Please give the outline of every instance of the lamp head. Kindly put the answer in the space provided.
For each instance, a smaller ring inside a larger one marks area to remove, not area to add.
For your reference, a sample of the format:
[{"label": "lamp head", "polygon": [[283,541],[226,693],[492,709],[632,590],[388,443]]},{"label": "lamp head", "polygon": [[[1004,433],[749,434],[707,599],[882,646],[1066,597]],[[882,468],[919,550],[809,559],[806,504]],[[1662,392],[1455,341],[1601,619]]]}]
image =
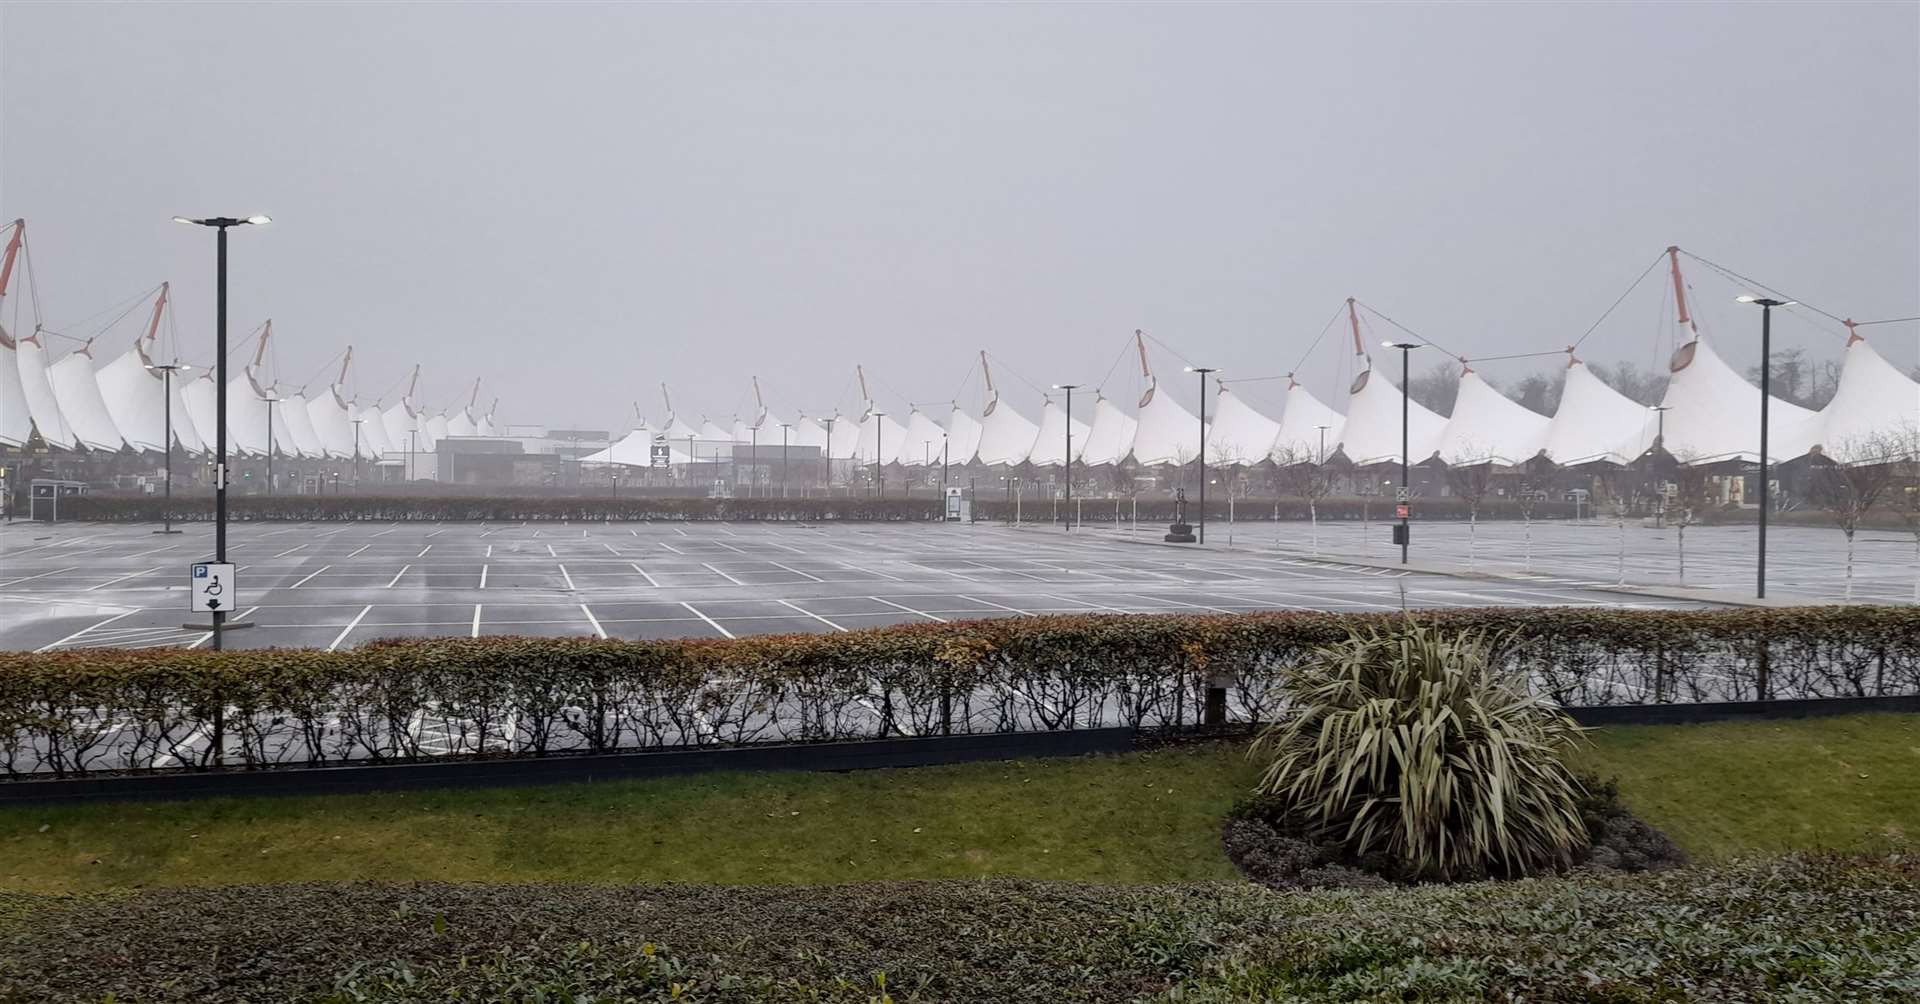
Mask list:
[{"label": "lamp head", "polygon": [[1769,308],[1795,305],[1798,301],[1786,300],[1779,300],[1754,296],[1749,294],[1736,297],[1736,302],[1754,304]]}]

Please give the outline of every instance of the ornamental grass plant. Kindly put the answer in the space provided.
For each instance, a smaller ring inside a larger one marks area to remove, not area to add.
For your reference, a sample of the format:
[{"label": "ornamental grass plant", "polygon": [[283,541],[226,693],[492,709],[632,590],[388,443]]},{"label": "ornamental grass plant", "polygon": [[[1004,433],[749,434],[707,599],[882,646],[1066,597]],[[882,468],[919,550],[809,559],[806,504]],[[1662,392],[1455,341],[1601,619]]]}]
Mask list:
[{"label": "ornamental grass plant", "polygon": [[1383,853],[1401,878],[1441,881],[1520,876],[1569,867],[1589,839],[1578,808],[1583,789],[1563,758],[1581,742],[1581,727],[1503,668],[1517,635],[1449,629],[1408,620],[1352,630],[1345,639],[1320,647],[1285,672],[1290,708],[1254,742],[1250,755],[1268,762],[1256,791],[1278,803],[1283,819],[1312,839],[1336,841],[1352,860],[1376,859]]}]

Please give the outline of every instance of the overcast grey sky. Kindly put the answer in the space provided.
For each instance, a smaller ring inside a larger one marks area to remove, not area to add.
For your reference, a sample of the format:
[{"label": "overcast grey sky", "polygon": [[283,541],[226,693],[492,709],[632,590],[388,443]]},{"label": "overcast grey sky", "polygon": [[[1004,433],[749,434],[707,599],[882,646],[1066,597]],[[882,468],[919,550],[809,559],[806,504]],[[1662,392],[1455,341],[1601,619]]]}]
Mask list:
[{"label": "overcast grey sky", "polygon": [[[0,215],[25,217],[49,325],[68,326],[164,278],[173,280],[187,357],[211,357],[212,235],[168,223],[174,213],[272,213],[274,226],[233,237],[235,335],[272,316],[281,378],[302,383],[349,341],[357,346],[357,391],[370,400],[422,361],[428,405],[454,404],[478,375],[512,422],[620,426],[634,399],[659,416],[658,382],[670,382],[683,418],[743,410],[748,376],[759,374],[778,413],[858,406],[847,382],[864,362],[884,407],[953,398],[983,347],[1002,359],[1008,397],[1030,412],[1038,397],[1018,381],[1098,383],[1134,327],[1232,376],[1288,371],[1349,294],[1452,350],[1473,355],[1552,349],[1575,339],[1672,242],[1844,316],[1901,317],[1920,309],[1920,4],[779,6],[505,5],[0,5]],[[1597,360],[1662,358],[1657,273],[1582,348]],[[1704,273],[1691,276],[1722,351],[1741,365],[1758,356],[1730,284]],[[1336,329],[1302,369],[1313,389],[1338,406],[1344,362]],[[1881,351],[1910,367],[1920,329],[1877,328]],[[1833,336],[1788,320],[1781,340],[1837,354]],[[1536,364],[1482,366],[1496,380]],[[1279,384],[1260,384],[1248,396],[1277,402]],[[1108,389],[1132,391],[1124,363]]]}]

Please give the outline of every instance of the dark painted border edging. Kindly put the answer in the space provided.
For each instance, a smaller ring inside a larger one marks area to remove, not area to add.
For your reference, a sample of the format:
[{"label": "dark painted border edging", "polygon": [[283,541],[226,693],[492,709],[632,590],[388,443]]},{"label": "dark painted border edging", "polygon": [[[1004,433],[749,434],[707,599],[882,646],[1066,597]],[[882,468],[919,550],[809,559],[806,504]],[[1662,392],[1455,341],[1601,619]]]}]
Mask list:
[{"label": "dark painted border edging", "polygon": [[1568,707],[1563,710],[1579,724],[1591,726],[1624,725],[1691,724],[1722,721],[1790,719],[1839,716],[1869,713],[1920,713],[1920,696],[1889,696],[1885,697],[1831,698],[1707,703]]},{"label": "dark painted border edging", "polygon": [[929,737],[809,744],[750,746],[577,756],[499,758],[417,763],[110,776],[0,783],[0,806],[123,800],[176,800],[228,796],[303,795],[457,787],[494,787],[664,777],[719,771],[840,771],[923,766],[1032,757],[1054,757],[1123,752],[1133,748],[1136,730],[1124,727],[1044,732]]}]

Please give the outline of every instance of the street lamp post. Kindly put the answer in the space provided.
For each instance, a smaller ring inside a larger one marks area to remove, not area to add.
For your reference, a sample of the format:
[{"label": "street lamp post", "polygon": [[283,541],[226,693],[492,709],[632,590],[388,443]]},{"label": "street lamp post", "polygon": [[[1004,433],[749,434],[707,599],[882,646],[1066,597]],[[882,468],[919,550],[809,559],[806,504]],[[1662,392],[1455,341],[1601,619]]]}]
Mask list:
[{"label": "street lamp post", "polygon": [[1400,342],[1384,342],[1383,346],[1400,350],[1403,358],[1402,397],[1402,438],[1400,492],[1401,498],[1396,499],[1396,506],[1399,512],[1399,537],[1402,564],[1407,564],[1410,539],[1410,518],[1411,500],[1409,484],[1410,453],[1409,440],[1409,410],[1410,352],[1420,346],[1416,343]]},{"label": "street lamp post", "polygon": [[1207,432],[1205,391],[1207,374],[1217,372],[1217,368],[1188,366],[1186,370],[1199,374],[1200,380],[1200,397],[1199,418],[1200,436],[1199,473],[1199,500],[1198,543],[1204,544],[1206,519],[1206,483],[1207,473],[1205,455]]},{"label": "street lamp post", "polygon": [[789,435],[792,425],[784,422],[779,424],[782,431],[782,463],[781,496],[784,500],[788,495]]},{"label": "street lamp post", "polygon": [[874,462],[876,498],[884,499],[884,484],[882,478],[882,451],[881,440],[883,428],[882,424],[878,419],[884,418],[886,413],[877,411],[870,414],[875,418],[876,438],[876,450]]},{"label": "street lamp post", "polygon": [[353,458],[354,464],[352,483],[357,492],[360,486],[362,475],[360,440],[364,419],[357,418],[351,420],[355,433]]},{"label": "street lamp post", "polygon": [[1317,464],[1324,466],[1325,460],[1325,437],[1330,425],[1322,424],[1315,426],[1319,432],[1319,447]]},{"label": "street lamp post", "polygon": [[1065,391],[1065,450],[1063,465],[1067,516],[1065,522],[1066,530],[1070,532],[1073,526],[1073,517],[1071,471],[1073,457],[1072,446],[1071,399],[1073,390],[1081,385],[1055,384],[1054,388]]},{"label": "street lamp post", "polygon": [[836,418],[825,418],[824,422],[826,433],[826,442],[823,448],[824,478],[824,487],[828,498],[832,498],[831,445],[831,434]]},{"label": "street lamp post", "polygon": [[[227,484],[228,480],[226,441],[227,335],[227,229],[241,225],[262,225],[272,222],[268,216],[259,215],[246,218],[216,217],[197,219],[174,216],[174,222],[215,228],[217,235],[216,268],[216,375],[215,490],[216,498],[215,563],[226,563]],[[211,617],[211,646],[214,651],[222,650],[225,612],[214,610]],[[214,748],[217,754],[220,748],[217,732],[225,715],[217,715]]]},{"label": "street lamp post", "polygon": [[274,451],[273,424],[275,407],[282,399],[270,393],[263,399],[268,405],[267,418],[266,470],[266,484],[265,493],[267,497],[272,497],[274,485],[273,458]]},{"label": "street lamp post", "polygon": [[153,532],[161,534],[176,534],[181,532],[171,528],[171,465],[174,442],[174,436],[171,421],[171,406],[172,402],[171,381],[173,372],[192,369],[187,365],[176,362],[171,364],[147,365],[147,370],[163,372],[164,411],[165,419],[164,448],[165,452],[164,479],[163,529]]},{"label": "street lamp post", "polygon": [[1737,298],[1739,302],[1755,304],[1762,307],[1762,341],[1759,452],[1759,507],[1757,547],[1756,596],[1763,599],[1766,594],[1766,538],[1770,503],[1769,464],[1770,336],[1771,309],[1793,305],[1796,301],[1772,299],[1745,295]]}]

